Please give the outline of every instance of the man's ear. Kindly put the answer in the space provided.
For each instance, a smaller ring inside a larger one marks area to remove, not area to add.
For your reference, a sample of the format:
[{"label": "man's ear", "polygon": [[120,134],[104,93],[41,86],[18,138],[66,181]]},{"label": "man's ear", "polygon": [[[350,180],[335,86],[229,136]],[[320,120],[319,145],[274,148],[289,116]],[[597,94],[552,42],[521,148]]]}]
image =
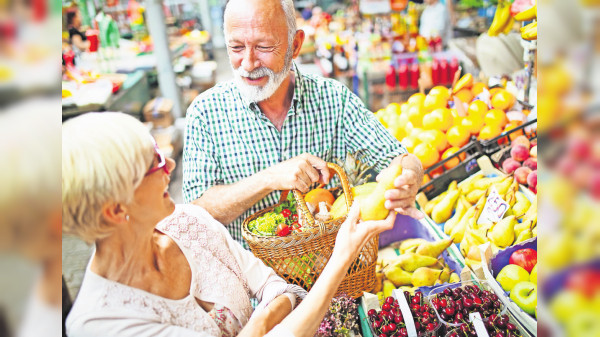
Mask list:
[{"label": "man's ear", "polygon": [[295,59],[299,55],[303,42],[305,38],[305,34],[303,30],[299,28],[296,32],[293,42],[293,54],[292,58]]},{"label": "man's ear", "polygon": [[129,216],[127,213],[127,208],[122,205],[118,203],[109,203],[104,205],[102,209],[102,216],[106,222],[116,224],[126,224],[129,220]]}]

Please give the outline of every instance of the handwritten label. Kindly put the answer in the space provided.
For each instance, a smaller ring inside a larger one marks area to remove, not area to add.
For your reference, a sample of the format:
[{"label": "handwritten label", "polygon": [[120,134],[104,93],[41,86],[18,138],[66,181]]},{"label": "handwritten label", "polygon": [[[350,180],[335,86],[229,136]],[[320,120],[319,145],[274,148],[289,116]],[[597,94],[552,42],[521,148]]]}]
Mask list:
[{"label": "handwritten label", "polygon": [[483,211],[477,222],[479,224],[486,224],[495,223],[501,220],[510,207],[508,203],[503,200],[497,191],[495,187],[492,186],[491,191],[487,198]]},{"label": "handwritten label", "polygon": [[475,329],[476,333],[478,337],[489,337],[489,335],[485,326],[483,322],[483,320],[479,312],[474,312],[469,314],[469,318]]}]

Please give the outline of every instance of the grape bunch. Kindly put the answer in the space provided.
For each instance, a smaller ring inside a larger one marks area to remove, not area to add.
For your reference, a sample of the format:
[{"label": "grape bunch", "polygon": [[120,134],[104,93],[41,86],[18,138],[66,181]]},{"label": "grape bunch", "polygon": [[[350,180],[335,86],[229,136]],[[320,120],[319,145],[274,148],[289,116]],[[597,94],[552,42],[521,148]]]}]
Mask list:
[{"label": "grape bunch", "polygon": [[446,288],[443,292],[436,295],[431,301],[433,307],[437,312],[440,318],[445,321],[452,324],[462,324],[468,321],[470,313],[478,312],[483,318],[487,318],[494,314],[500,314],[503,305],[497,295],[490,291],[481,289],[475,285],[467,285],[463,287],[454,289]]},{"label": "grape bunch", "polygon": [[[491,314],[488,319],[484,319],[484,324],[490,337],[517,337],[521,336],[517,327],[513,324],[509,322],[509,318],[507,314],[501,315]],[[446,337],[475,337],[477,334],[472,324],[473,323],[462,323],[459,327],[451,329]]]},{"label": "grape bunch", "polygon": [[[376,333],[376,337],[403,337],[408,336],[405,320],[400,309],[398,301],[392,297],[387,297],[382,306],[382,310],[378,312],[373,309],[369,310],[368,314],[371,326]],[[433,308],[425,302],[422,292],[417,291],[412,295],[405,290],[404,295],[408,302],[416,330],[419,335],[427,333],[432,333],[437,330],[439,323]]]}]

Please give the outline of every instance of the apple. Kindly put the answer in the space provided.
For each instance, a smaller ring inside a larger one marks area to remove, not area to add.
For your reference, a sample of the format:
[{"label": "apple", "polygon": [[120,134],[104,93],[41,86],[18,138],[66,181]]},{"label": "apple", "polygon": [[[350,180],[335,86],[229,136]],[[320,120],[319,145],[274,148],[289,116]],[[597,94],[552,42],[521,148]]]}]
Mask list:
[{"label": "apple", "polygon": [[511,148],[510,154],[512,158],[520,162],[522,162],[526,160],[530,156],[529,152],[529,148],[527,148],[521,144],[517,144]]},{"label": "apple", "polygon": [[514,172],[514,176],[519,184],[526,185],[527,185],[527,179],[529,175],[532,171],[530,168],[526,167],[518,167]]},{"label": "apple", "polygon": [[525,269],[529,274],[537,263],[537,251],[533,249],[527,248],[525,249],[520,249],[512,253],[510,257],[509,262],[511,264],[520,266]]},{"label": "apple", "polygon": [[497,275],[496,279],[501,286],[506,291],[510,292],[516,284],[525,281],[529,281],[530,277],[529,273],[523,268],[517,265],[509,264],[504,267]]},{"label": "apple", "polygon": [[535,309],[537,305],[537,286],[531,282],[526,281],[520,282],[515,285],[510,293],[510,297],[522,310],[531,315],[535,315]]},{"label": "apple", "polygon": [[508,158],[503,162],[502,167],[506,174],[510,174],[514,172],[517,168],[521,167],[521,164],[517,161],[512,158]]},{"label": "apple", "polygon": [[537,263],[533,268],[530,275],[530,282],[531,282],[537,285]]},{"label": "apple", "polygon": [[598,294],[600,294],[600,270],[589,268],[576,271],[568,276],[566,283],[566,288],[572,290],[581,292],[585,296],[592,298]]}]

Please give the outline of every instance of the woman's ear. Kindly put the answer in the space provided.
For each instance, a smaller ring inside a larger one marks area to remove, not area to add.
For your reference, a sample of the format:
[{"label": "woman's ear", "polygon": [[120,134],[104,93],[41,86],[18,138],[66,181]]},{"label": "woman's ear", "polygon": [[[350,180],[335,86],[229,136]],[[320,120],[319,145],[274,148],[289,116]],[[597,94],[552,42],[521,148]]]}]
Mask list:
[{"label": "woman's ear", "polygon": [[129,222],[129,216],[127,213],[127,208],[121,204],[117,203],[107,203],[102,209],[102,216],[106,222],[114,224],[125,224]]}]

